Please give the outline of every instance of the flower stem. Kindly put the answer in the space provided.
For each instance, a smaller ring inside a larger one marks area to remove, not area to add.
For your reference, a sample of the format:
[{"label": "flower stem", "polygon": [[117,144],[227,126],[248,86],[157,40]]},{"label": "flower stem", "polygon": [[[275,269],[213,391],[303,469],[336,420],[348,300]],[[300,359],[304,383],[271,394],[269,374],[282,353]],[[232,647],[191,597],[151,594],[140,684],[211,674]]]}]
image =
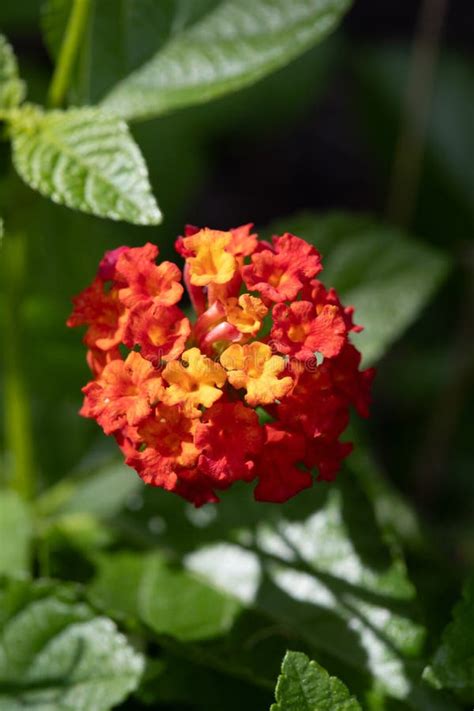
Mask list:
[{"label": "flower stem", "polygon": [[56,66],[51,83],[48,95],[48,102],[51,108],[61,107],[64,103],[65,97],[69,87],[71,75],[76,57],[89,14],[90,0],[73,0],[73,4],[64,36]]},{"label": "flower stem", "polygon": [[22,354],[21,311],[23,286],[25,279],[27,248],[25,232],[8,232],[3,240],[3,283],[5,303],[4,328],[4,379],[5,417],[5,447],[7,454],[8,484],[27,500],[35,495],[35,474],[33,452],[33,443],[30,404],[22,364]]},{"label": "flower stem", "polygon": [[389,221],[404,227],[409,226],[414,214],[421,173],[423,154],[441,38],[444,19],[447,10],[448,0],[423,0],[420,6],[417,32],[414,41],[406,95],[401,118],[401,128],[396,147],[388,197],[387,214]]}]

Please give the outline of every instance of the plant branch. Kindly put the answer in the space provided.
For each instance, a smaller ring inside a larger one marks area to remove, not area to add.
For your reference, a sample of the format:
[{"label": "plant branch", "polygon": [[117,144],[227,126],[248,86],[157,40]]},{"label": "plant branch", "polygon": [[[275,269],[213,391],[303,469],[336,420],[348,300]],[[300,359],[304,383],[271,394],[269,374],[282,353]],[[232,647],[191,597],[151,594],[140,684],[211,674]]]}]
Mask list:
[{"label": "plant branch", "polygon": [[48,97],[48,102],[51,107],[55,108],[63,105],[70,83],[71,75],[88,17],[90,5],[90,0],[74,0],[53,76],[50,87]]},{"label": "plant branch", "polygon": [[3,259],[5,296],[4,337],[4,368],[5,382],[4,386],[5,410],[5,444],[8,457],[7,464],[9,474],[7,483],[23,497],[28,500],[35,495],[35,476],[33,459],[32,432],[30,406],[21,360],[22,347],[21,340],[21,315],[22,293],[25,276],[27,250],[26,237],[23,232],[7,232],[3,242]]}]

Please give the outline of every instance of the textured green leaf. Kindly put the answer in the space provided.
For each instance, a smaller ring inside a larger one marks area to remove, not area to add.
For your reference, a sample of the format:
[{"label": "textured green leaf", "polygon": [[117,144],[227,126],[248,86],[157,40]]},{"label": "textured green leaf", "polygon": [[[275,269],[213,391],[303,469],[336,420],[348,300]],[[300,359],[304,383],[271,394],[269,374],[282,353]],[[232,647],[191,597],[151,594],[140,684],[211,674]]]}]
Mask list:
[{"label": "textured green leaf", "polygon": [[401,561],[392,559],[383,543],[368,502],[354,482],[345,481],[329,487],[319,486],[305,494],[304,503],[297,499],[271,512],[271,518],[240,534],[243,545],[227,542],[211,544],[186,555],[187,567],[248,605],[254,606],[290,630],[308,645],[319,660],[322,653],[376,678],[384,690],[398,698],[406,698],[412,691],[405,660],[419,653],[424,633],[410,615],[410,602],[414,597],[414,590],[407,578]]},{"label": "textured green leaf", "polygon": [[[358,694],[352,678],[366,679],[374,678],[378,687],[396,698],[413,700],[412,708],[423,709],[414,681],[420,670],[411,668],[420,652],[424,634],[413,613],[415,592],[406,575],[403,563],[384,544],[369,501],[355,480],[346,472],[335,485],[319,485],[279,507],[254,502],[247,487],[236,486],[231,497],[225,497],[218,507],[204,507],[197,511],[165,495],[150,492],[150,507],[145,503],[139,515],[123,514],[120,520],[125,530],[134,531],[150,517],[149,540],[153,517],[159,509],[162,525],[155,542],[180,551],[185,565],[210,586],[236,598],[246,612],[252,610],[264,616],[270,629],[276,629],[321,663],[348,681]],[[250,666],[253,675],[262,676],[257,660]],[[271,632],[262,630],[263,638]]]},{"label": "textured green leaf", "polygon": [[472,576],[465,585],[463,598],[454,609],[452,621],[445,630],[442,641],[434,655],[431,663],[424,673],[424,678],[437,688],[445,688],[455,692],[466,701],[474,701],[474,576]]},{"label": "textured green leaf", "polygon": [[349,6],[349,0],[223,0],[207,4],[210,10],[193,24],[173,34],[154,56],[120,82],[104,99],[103,105],[121,116],[131,118],[147,118],[184,106],[204,102],[252,83],[287,63],[327,35],[337,24]]},{"label": "textured green leaf", "polygon": [[284,658],[281,671],[275,691],[276,704],[272,704],[271,711],[361,711],[361,707],[355,698],[351,696],[346,686],[337,678],[329,675],[326,670],[302,653],[289,651]]},{"label": "textured green leaf", "polygon": [[26,183],[54,201],[98,216],[140,224],[156,224],[161,221],[161,215],[150,189],[147,171],[143,158],[125,123],[96,109],[82,109],[44,113],[32,109],[26,112],[20,112],[11,125],[13,158],[16,169]]},{"label": "textured green leaf", "polygon": [[[184,3],[180,0],[167,0],[161,3],[154,0],[91,0],[86,31],[72,79],[71,97],[74,104],[95,104],[121,80],[154,56],[173,35],[179,33],[196,22],[218,4],[221,0],[196,0]],[[71,0],[46,0],[42,14],[42,28],[45,42],[53,59],[57,58],[71,9]]]},{"label": "textured green leaf", "polygon": [[30,547],[32,535],[32,524],[30,512],[23,500],[14,491],[2,490],[0,494],[0,574],[7,574],[11,575],[28,573],[30,566]]},{"label": "textured green leaf", "polygon": [[355,322],[365,327],[363,332],[351,335],[353,342],[363,353],[365,365],[376,361],[417,317],[447,273],[449,261],[441,252],[410,238],[399,230],[379,224],[368,218],[346,214],[335,214],[320,218],[311,214],[302,214],[271,225],[274,232],[290,231],[313,243],[322,254],[324,269],[320,277],[327,287],[335,286],[345,304],[355,306]]},{"label": "textured green leaf", "polygon": [[[91,588],[92,598],[114,614],[118,613],[131,617],[137,616],[158,634],[168,634],[180,640],[206,639],[226,632],[231,626],[240,607],[239,603],[232,597],[216,590],[186,571],[170,568],[159,555],[142,555],[124,553],[118,555],[102,558],[97,578]],[[128,581],[126,587],[120,583],[124,580]]]},{"label": "textured green leaf", "polygon": [[9,109],[14,108],[22,102],[25,96],[26,90],[24,82],[19,78],[17,61],[12,48],[4,36],[0,34],[0,109]]},{"label": "textured green leaf", "polygon": [[143,659],[131,647],[110,619],[95,615],[89,606],[75,600],[72,590],[51,584],[17,582],[4,583],[0,596],[0,711],[19,711],[29,709],[40,711],[104,711],[113,707],[124,699],[137,686],[143,670]]}]

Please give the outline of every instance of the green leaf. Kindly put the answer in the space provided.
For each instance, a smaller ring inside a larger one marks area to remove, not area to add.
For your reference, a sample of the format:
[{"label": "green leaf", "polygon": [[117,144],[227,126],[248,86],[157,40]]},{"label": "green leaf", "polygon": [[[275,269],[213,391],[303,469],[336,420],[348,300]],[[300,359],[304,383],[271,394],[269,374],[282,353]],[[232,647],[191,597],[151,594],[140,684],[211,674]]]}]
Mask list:
[{"label": "green leaf", "polygon": [[449,261],[443,253],[411,238],[397,229],[376,222],[369,218],[340,213],[321,218],[308,212],[272,225],[272,233],[290,231],[313,243],[322,254],[324,269],[320,277],[327,287],[335,287],[346,305],[355,305],[355,322],[365,327],[362,333],[352,335],[351,339],[364,355],[364,364],[373,363],[383,355],[392,344],[416,318],[447,274]]},{"label": "green leaf", "polygon": [[[155,55],[117,84],[104,99],[103,105],[121,116],[131,118],[148,118],[188,105],[205,102],[223,94],[253,83],[269,73],[283,66],[327,35],[338,23],[350,4],[349,0],[223,0],[203,4],[208,9],[193,24],[173,33]],[[176,9],[176,26],[181,26],[180,5]]]},{"label": "green leaf", "polygon": [[49,52],[52,58],[57,59],[72,7],[70,0],[46,0],[42,3],[41,10],[40,23],[44,41]]},{"label": "green leaf", "polygon": [[[164,3],[151,0],[90,0],[87,27],[74,70],[71,97],[74,104],[95,104],[122,79],[153,57],[170,38],[174,34],[181,32],[211,10],[221,0],[195,0],[191,3],[183,3],[179,0],[168,0]],[[71,0],[45,0],[41,21],[44,39],[52,59],[57,59],[71,10]]]},{"label": "green leaf", "polygon": [[76,600],[74,592],[68,588],[50,583],[27,583],[6,581],[0,594],[0,709],[7,711],[23,711],[30,708],[39,711],[104,711],[117,705],[137,686],[143,670],[143,658],[135,652],[110,619],[95,615],[89,606]]},{"label": "green leaf", "polygon": [[[285,647],[296,645],[349,682],[356,693],[371,677],[382,691],[399,699],[414,699],[412,708],[424,709],[415,687],[420,670],[415,659],[421,650],[424,634],[414,612],[415,591],[407,577],[403,562],[394,551],[386,546],[369,500],[353,476],[346,471],[334,485],[319,484],[301,496],[278,507],[254,502],[248,487],[236,485],[230,497],[224,497],[218,507],[207,506],[197,510],[158,492],[147,492],[145,503],[139,514],[125,513],[119,518],[124,530],[134,532],[154,517],[159,509],[162,525],[159,534],[153,537],[151,527],[142,531],[149,541],[180,552],[185,566],[213,588],[236,598],[246,612],[255,611],[266,619],[269,630],[261,629],[262,638],[266,638],[272,628],[287,637]],[[249,669],[255,677],[268,676],[256,660]],[[217,660],[226,658],[216,648]],[[354,683],[354,678],[359,678],[359,688]],[[249,641],[248,650],[257,642]]]},{"label": "green leaf", "polygon": [[425,670],[423,677],[436,688],[442,688],[452,690],[467,702],[474,700],[474,574],[466,584],[464,589],[463,598],[455,607],[453,613],[453,620],[445,630],[441,643],[434,655],[431,663]]},{"label": "green leaf", "polygon": [[338,678],[330,676],[327,671],[302,653],[289,651],[285,656],[275,692],[275,696],[277,703],[272,705],[271,711],[361,711],[361,707],[355,698],[350,696],[348,689]]},{"label": "green leaf", "polygon": [[411,692],[411,684],[406,666],[407,659],[420,652],[424,631],[413,619],[410,604],[414,597],[414,590],[407,578],[402,561],[393,558],[383,544],[368,501],[353,481],[344,481],[341,476],[341,482],[330,487],[318,486],[306,493],[304,500],[298,499],[275,510],[262,506],[261,521],[255,528],[236,534],[242,543],[221,542],[202,547],[184,557],[187,567],[249,606],[254,606],[299,637],[318,658],[324,654],[377,679],[384,690],[397,698],[406,698]]},{"label": "green leaf", "polygon": [[[229,630],[240,607],[239,603],[230,596],[214,589],[188,572],[170,567],[158,554],[144,555],[122,553],[100,558],[98,575],[90,589],[92,599],[113,614],[139,618],[158,634],[170,635],[181,641],[212,638]],[[124,580],[128,581],[126,587],[122,584]]]},{"label": "green leaf", "polygon": [[25,84],[19,77],[17,61],[12,48],[4,36],[0,33],[0,109],[11,109],[17,107],[23,100],[25,96],[26,90]]},{"label": "green leaf", "polygon": [[11,124],[13,160],[18,173],[28,185],[58,203],[103,217],[145,225],[161,222],[161,215],[151,192],[144,160],[125,123],[97,109],[81,109],[44,113],[30,106],[28,111],[19,112]]},{"label": "green leaf", "polygon": [[23,500],[14,491],[2,490],[0,496],[0,574],[12,575],[29,573],[30,565],[30,548],[33,530],[30,512]]}]

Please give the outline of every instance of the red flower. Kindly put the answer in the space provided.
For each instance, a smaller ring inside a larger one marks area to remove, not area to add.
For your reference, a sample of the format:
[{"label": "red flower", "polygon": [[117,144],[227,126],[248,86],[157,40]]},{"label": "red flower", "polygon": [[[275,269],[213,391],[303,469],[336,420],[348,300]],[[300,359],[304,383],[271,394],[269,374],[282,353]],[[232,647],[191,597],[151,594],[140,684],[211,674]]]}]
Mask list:
[{"label": "red flower", "polygon": [[237,479],[251,480],[254,476],[254,458],[260,451],[263,445],[263,430],[259,424],[258,418],[254,410],[244,406],[242,402],[232,403],[225,403],[217,402],[211,409],[206,412],[202,423],[197,426],[195,440],[196,444],[202,451],[199,461],[199,468],[212,479],[219,488],[225,488]]},{"label": "red flower", "polygon": [[302,298],[312,301],[319,309],[328,304],[336,306],[340,312],[344,320],[347,331],[358,332],[362,331],[363,327],[353,323],[354,306],[343,307],[337,294],[334,288],[327,290],[321,282],[316,279],[312,279],[304,288],[302,294]]},{"label": "red flower", "polygon": [[311,440],[307,445],[307,449],[304,461],[309,468],[316,468],[318,471],[318,480],[329,481],[333,481],[336,477],[341,465],[342,460],[350,454],[353,448],[352,443],[320,439]]},{"label": "red flower", "polygon": [[113,250],[107,251],[99,264],[98,275],[102,280],[107,281],[116,279],[116,263],[121,254],[129,251],[131,249],[127,246],[121,246]]},{"label": "red flower", "polygon": [[107,351],[103,351],[98,349],[90,349],[87,351],[86,358],[87,363],[92,373],[95,377],[99,377],[106,365],[113,360],[122,359],[118,346]]},{"label": "red flower", "polygon": [[189,320],[178,307],[173,305],[167,307],[161,304],[143,302],[139,304],[131,311],[123,341],[130,349],[139,344],[142,356],[158,366],[162,360],[173,360],[177,358],[183,353],[186,342],[191,332],[191,326]]},{"label": "red flower", "polygon": [[301,239],[286,232],[283,236],[273,238],[273,247],[268,244],[255,251],[251,258],[251,264],[243,267],[242,274],[245,284],[250,291],[258,290],[264,298],[276,302],[295,299],[299,292],[308,281],[321,271],[320,256],[316,249]]},{"label": "red flower", "polygon": [[148,242],[144,247],[129,249],[120,253],[116,262],[115,268],[116,278],[119,283],[123,285],[119,290],[119,299],[127,308],[133,308],[137,303],[145,302],[165,305],[169,306],[178,303],[183,293],[183,288],[180,283],[181,273],[178,267],[170,262],[164,262],[157,266],[155,260],[158,254],[158,248]]},{"label": "red flower", "polygon": [[303,489],[312,486],[312,477],[310,473],[301,469],[296,465],[303,460],[305,449],[305,440],[303,435],[285,430],[276,425],[265,425],[266,439],[262,454],[257,463],[257,469],[258,483],[254,492],[256,500],[282,503],[293,496]]},{"label": "red flower", "polygon": [[257,234],[251,232],[254,225],[251,223],[239,227],[230,230],[232,237],[228,249],[235,257],[243,257],[251,255],[256,249],[258,242],[258,238]]},{"label": "red flower", "polygon": [[99,378],[85,386],[83,390],[86,396],[81,412],[83,416],[96,419],[106,434],[111,434],[126,425],[136,425],[147,417],[150,413],[154,404],[160,401],[163,393],[163,385],[161,376],[155,371],[152,365],[137,352],[131,352],[125,361],[119,360],[113,360],[105,366]]},{"label": "red flower", "polygon": [[84,337],[84,342],[89,348],[106,351],[114,348],[122,341],[128,316],[126,310],[118,298],[118,293],[116,288],[106,292],[103,280],[97,277],[90,286],[73,299],[74,310],[66,322],[69,327],[87,325],[88,328]]},{"label": "red flower", "polygon": [[85,397],[81,415],[96,419],[106,434],[113,435],[126,461],[147,484],[168,490],[199,506],[218,501],[216,491],[227,489],[235,480],[256,481],[255,499],[282,503],[317,480],[333,480],[353,445],[339,440],[347,426],[351,407],[367,417],[374,370],[360,371],[361,353],[348,341],[350,332],[361,330],[353,322],[353,308],[343,306],[335,290],[325,288],[316,277],[322,267],[317,249],[290,233],[273,238],[273,244],[259,241],[250,224],[225,232],[188,226],[175,246],[185,261],[183,276],[195,317],[190,320],[177,305],[183,292],[180,269],[170,262],[155,264],[159,249],[150,243],[138,248],[120,247],[105,254],[93,283],[76,298],[68,326],[86,325],[87,360],[95,379],[83,389]]},{"label": "red flower", "polygon": [[137,437],[136,444],[139,446],[128,452],[126,463],[134,467],[145,482],[156,486],[160,486],[168,490],[174,490],[177,482],[180,470],[193,465],[200,453],[194,442],[195,422],[186,416],[181,408],[159,404],[153,412],[136,429]]},{"label": "red flower", "polygon": [[291,355],[301,360],[312,358],[317,351],[326,357],[333,357],[340,352],[346,339],[346,326],[339,309],[332,305],[324,305],[318,314],[315,305],[308,301],[297,301],[287,306],[281,303],[275,305],[272,312],[274,326],[271,332],[271,337],[273,345],[279,352]]},{"label": "red flower", "polygon": [[347,343],[339,355],[331,361],[332,371],[332,377],[335,391],[346,397],[348,401],[354,406],[360,416],[365,417],[369,417],[369,407],[371,400],[371,388],[372,382],[375,376],[375,369],[373,368],[362,371],[359,370],[361,355],[359,351],[351,344]]},{"label": "red flower", "polygon": [[304,432],[307,437],[311,439],[326,436],[336,439],[347,427],[349,420],[349,411],[347,399],[334,392],[333,387],[324,388],[317,374],[304,372],[300,376],[294,390],[282,401],[279,411],[279,418],[285,423]]}]

